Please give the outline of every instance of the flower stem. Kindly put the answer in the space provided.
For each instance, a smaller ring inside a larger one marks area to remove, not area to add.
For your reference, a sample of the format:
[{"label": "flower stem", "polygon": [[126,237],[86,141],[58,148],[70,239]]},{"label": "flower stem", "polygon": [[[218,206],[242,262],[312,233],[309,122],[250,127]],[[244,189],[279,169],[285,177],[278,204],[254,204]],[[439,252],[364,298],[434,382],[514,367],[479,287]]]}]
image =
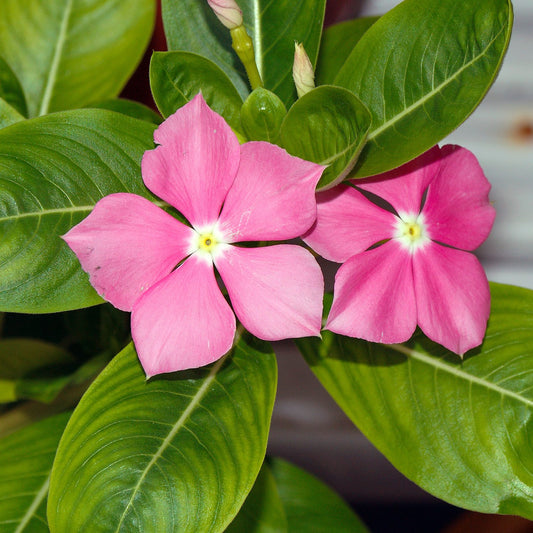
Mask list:
[{"label": "flower stem", "polygon": [[246,31],[244,25],[242,25],[230,30],[230,32],[232,39],[232,46],[243,64],[245,68],[252,90],[264,86],[256,64],[255,59],[253,44],[252,40]]}]

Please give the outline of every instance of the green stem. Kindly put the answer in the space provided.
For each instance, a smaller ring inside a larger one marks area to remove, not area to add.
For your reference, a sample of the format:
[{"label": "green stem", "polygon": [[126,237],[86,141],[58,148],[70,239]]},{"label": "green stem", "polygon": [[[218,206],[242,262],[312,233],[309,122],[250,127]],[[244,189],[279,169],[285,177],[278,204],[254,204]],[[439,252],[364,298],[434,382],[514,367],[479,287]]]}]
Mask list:
[{"label": "green stem", "polygon": [[252,90],[264,86],[256,64],[252,39],[249,37],[243,24],[242,25],[229,31],[232,38],[232,46],[243,64],[245,68]]}]

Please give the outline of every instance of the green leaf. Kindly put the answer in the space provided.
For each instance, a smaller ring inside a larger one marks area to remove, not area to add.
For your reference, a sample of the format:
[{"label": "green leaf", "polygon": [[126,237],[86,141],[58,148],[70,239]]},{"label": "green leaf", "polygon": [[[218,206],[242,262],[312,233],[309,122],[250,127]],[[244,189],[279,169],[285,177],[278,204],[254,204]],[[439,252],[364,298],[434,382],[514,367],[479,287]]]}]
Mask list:
[{"label": "green leaf", "polygon": [[318,85],[332,84],[336,76],[354,48],[363,35],[379,17],[364,17],[339,23],[326,28],[323,34],[318,57],[315,74],[315,80]]},{"label": "green leaf", "polygon": [[162,117],[157,113],[145,105],[135,101],[121,98],[117,98],[100,101],[87,107],[111,110],[137,119],[146,121],[158,125],[163,121]]},{"label": "green leaf", "polygon": [[4,99],[0,98],[0,129],[20,121],[24,120],[24,116],[20,114],[17,110],[7,103]]},{"label": "green leaf", "polygon": [[287,520],[274,477],[268,464],[264,463],[251,491],[248,495],[238,514],[230,525],[225,531],[228,533],[288,533]]},{"label": "green leaf", "polygon": [[5,403],[23,399],[35,399],[41,401],[48,402],[52,400],[63,386],[57,385],[50,387],[50,381],[57,382],[52,378],[45,378],[51,372],[56,374],[64,374],[65,370],[73,366],[74,360],[70,354],[60,347],[46,342],[30,339],[2,339],[0,343],[0,403]]},{"label": "green leaf", "polygon": [[279,458],[269,458],[268,463],[273,473],[287,519],[289,533],[344,533],[366,533],[367,529],[344,501],[326,485],[312,475],[297,467]]},{"label": "green leaf", "polygon": [[0,4],[0,53],[17,75],[24,89],[30,117],[83,106],[118,94],[140,60],[152,32],[155,12],[155,0],[56,0],[49,2],[38,0],[3,0]]},{"label": "green leaf", "polygon": [[301,97],[290,109],[281,127],[281,139],[283,147],[291,154],[327,166],[317,186],[318,190],[332,187],[342,181],[353,167],[363,147],[370,124],[370,113],[354,95],[345,89],[331,86],[320,86]]},{"label": "green leaf", "polygon": [[56,448],[69,417],[71,413],[64,413],[46,419],[14,433],[0,440],[0,530],[4,532],[29,533],[49,532],[46,519],[46,500],[48,492],[49,479]]},{"label": "green leaf", "polygon": [[163,116],[167,117],[184,105],[200,92],[210,107],[225,118],[229,125],[236,131],[241,131],[240,116],[242,100],[234,85],[223,71],[213,62],[196,54],[185,52],[155,52],[150,63],[150,83],[154,99]]},{"label": "green leaf", "polygon": [[510,38],[512,22],[512,10],[509,0],[464,0],[406,0],[379,19],[362,37],[335,79],[334,83],[353,91],[372,113],[372,125],[367,142],[352,177],[363,177],[377,174],[398,166],[412,159],[436,144],[464,121],[478,105],[493,82],[498,72]]},{"label": "green leaf", "polygon": [[283,103],[275,94],[263,88],[258,88],[252,92],[244,103],[241,110],[241,124],[248,139],[276,143],[278,140],[281,125],[287,112]]},{"label": "green leaf", "polygon": [[89,306],[103,301],[92,288],[76,257],[60,237],[89,214],[97,201],[107,194],[118,192],[130,192],[152,198],[141,179],[140,162],[144,151],[153,147],[153,125],[105,110],[88,109],[59,113],[18,123],[0,130],[0,262],[0,310],[18,312],[52,312]]},{"label": "green leaf", "polygon": [[533,364],[533,291],[510,286],[491,284],[492,310],[484,342],[481,347],[467,353],[463,360],[419,334],[403,345],[380,345],[323,332],[323,340],[305,339],[297,343],[317,377],[349,417],[399,471],[432,494],[455,505],[486,513],[517,514],[533,520]]},{"label": "green leaf", "polygon": [[19,114],[24,117],[27,113],[27,108],[23,90],[17,77],[2,57],[0,57],[0,99],[5,101],[10,106]]},{"label": "green leaf", "polygon": [[51,532],[91,530],[180,532],[223,531],[237,513],[254,482],[264,457],[276,387],[276,358],[266,344],[241,339],[232,353],[209,367],[163,376],[147,381],[132,345],[123,350],[107,367],[88,390],[75,411],[60,443],[50,485],[48,516]]},{"label": "green leaf", "polygon": [[[243,12],[244,24],[254,43],[256,62],[264,83],[265,88],[277,94],[287,107],[296,99],[296,92],[292,78],[292,69],[295,41],[303,43],[306,51],[314,65],[316,61],[322,28],[325,5],[325,0],[304,0],[297,2],[290,0],[239,0],[239,5]],[[193,52],[204,56],[216,63],[230,78],[242,97],[246,98],[248,91],[244,71],[231,47],[231,41],[228,30],[218,21],[206,2],[198,0],[162,0],[163,18],[169,49]]]}]

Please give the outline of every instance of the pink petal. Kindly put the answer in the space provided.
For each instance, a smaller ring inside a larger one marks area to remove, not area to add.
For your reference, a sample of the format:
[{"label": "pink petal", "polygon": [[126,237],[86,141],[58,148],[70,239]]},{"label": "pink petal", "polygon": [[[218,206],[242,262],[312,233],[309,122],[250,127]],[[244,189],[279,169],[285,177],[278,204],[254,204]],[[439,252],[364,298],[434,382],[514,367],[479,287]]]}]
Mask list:
[{"label": "pink petal", "polygon": [[460,355],[482,343],[490,310],[490,292],[485,272],[476,257],[470,253],[431,243],[415,252],[413,260],[414,278],[418,312],[418,323],[425,334],[432,340]]},{"label": "pink petal", "polygon": [[325,329],[348,336],[365,339],[372,342],[389,343],[403,342],[410,338],[416,327],[416,306],[413,283],[411,257],[394,239],[376,248],[355,255],[340,267],[336,275],[334,291],[334,300]]},{"label": "pink petal", "polygon": [[145,184],[152,192],[172,205],[182,213],[194,227],[199,228],[215,223],[225,197],[234,179],[239,165],[240,147],[237,138],[221,116],[211,110],[200,94],[169,117],[159,126],[154,135],[154,140],[161,145],[145,153],[142,160],[142,173]]},{"label": "pink petal", "polygon": [[84,270],[89,273],[91,283],[100,295],[119,309],[130,311],[135,301],[149,288],[164,277],[187,255],[191,239],[194,234],[193,230],[180,222],[146,199],[136,195],[127,193],[117,193],[105,197],[98,202],[89,216],[69,231],[63,238],[76,254]]},{"label": "pink petal", "polygon": [[246,329],[256,336],[265,340],[274,340],[319,335],[321,327],[322,305],[324,285],[321,271],[317,263],[310,253],[302,247],[294,245],[277,245],[261,248],[243,248],[229,245],[224,253],[215,257],[215,263],[227,289],[235,312]]},{"label": "pink petal", "polygon": [[184,262],[180,267],[149,290],[135,303],[131,317],[132,335],[139,358],[147,376],[203,366],[218,359],[231,349],[235,332],[235,316],[220,291],[215,278],[212,264],[200,259],[193,255]]},{"label": "pink petal", "polygon": [[413,160],[398,168],[371,178],[363,180],[354,180],[353,183],[364,190],[371,192],[390,203],[399,214],[419,214],[423,195],[429,184],[434,178],[440,166],[440,148],[436,146]]},{"label": "pink petal", "polygon": [[477,248],[488,236],[493,224],[495,216],[495,210],[489,202],[489,192],[491,187],[474,155],[469,151],[458,146],[448,145],[441,149],[442,159],[440,171],[429,186],[426,201],[423,209],[425,221],[432,239],[455,247],[470,250]]},{"label": "pink petal", "polygon": [[303,240],[319,254],[330,261],[343,262],[350,257],[367,249],[371,246],[383,240],[391,238],[394,234],[397,220],[396,216],[370,202],[363,194],[351,187],[344,185],[340,185],[332,189],[317,194],[317,220],[310,230],[303,236]]},{"label": "pink petal", "polygon": [[220,229],[230,242],[266,240],[284,240],[300,236],[313,224],[316,214],[315,188],[325,167],[292,156],[278,146],[263,142],[250,142],[241,146],[240,166],[234,182],[226,198],[219,222]]}]

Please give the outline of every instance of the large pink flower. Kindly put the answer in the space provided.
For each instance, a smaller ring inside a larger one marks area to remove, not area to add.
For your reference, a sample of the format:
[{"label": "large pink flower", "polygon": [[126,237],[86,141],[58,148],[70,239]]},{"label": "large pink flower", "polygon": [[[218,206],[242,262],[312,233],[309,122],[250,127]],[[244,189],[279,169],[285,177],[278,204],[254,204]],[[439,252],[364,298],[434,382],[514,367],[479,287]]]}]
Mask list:
[{"label": "large pink flower", "polygon": [[323,170],[322,166],[291,156],[281,148],[265,142],[251,142],[241,145],[222,117],[210,110],[200,94],[159,126],[154,137],[159,146],[145,153],[142,162],[143,181],[151,191],[177,209],[192,225],[184,224],[149,201],[134,194],[120,193],[109,195],[98,202],[90,215],[63,237],[78,257],[92,284],[101,295],[119,309],[131,311],[132,335],[140,359],[147,376],[205,365],[221,357],[232,347],[236,327],[234,314],[218,286],[214,265],[222,279],[236,314],[247,330],[266,341],[320,334],[323,282],[320,268],[310,253],[299,246],[285,244],[261,247],[235,246],[237,242],[284,240],[301,236],[313,223],[317,214],[314,190]]},{"label": "large pink flower", "polygon": [[338,333],[380,343],[397,343],[408,340],[418,324],[428,337],[460,355],[482,342],[490,309],[490,295],[486,276],[477,258],[468,252],[478,247],[487,237],[494,221],[495,211],[488,201],[490,186],[473,154],[461,147],[448,145],[442,148],[436,147],[400,168],[370,179],[352,182],[357,188],[344,185],[319,194],[317,222],[304,239],[315,250],[329,260],[344,263],[336,274],[333,304],[325,328]]}]

